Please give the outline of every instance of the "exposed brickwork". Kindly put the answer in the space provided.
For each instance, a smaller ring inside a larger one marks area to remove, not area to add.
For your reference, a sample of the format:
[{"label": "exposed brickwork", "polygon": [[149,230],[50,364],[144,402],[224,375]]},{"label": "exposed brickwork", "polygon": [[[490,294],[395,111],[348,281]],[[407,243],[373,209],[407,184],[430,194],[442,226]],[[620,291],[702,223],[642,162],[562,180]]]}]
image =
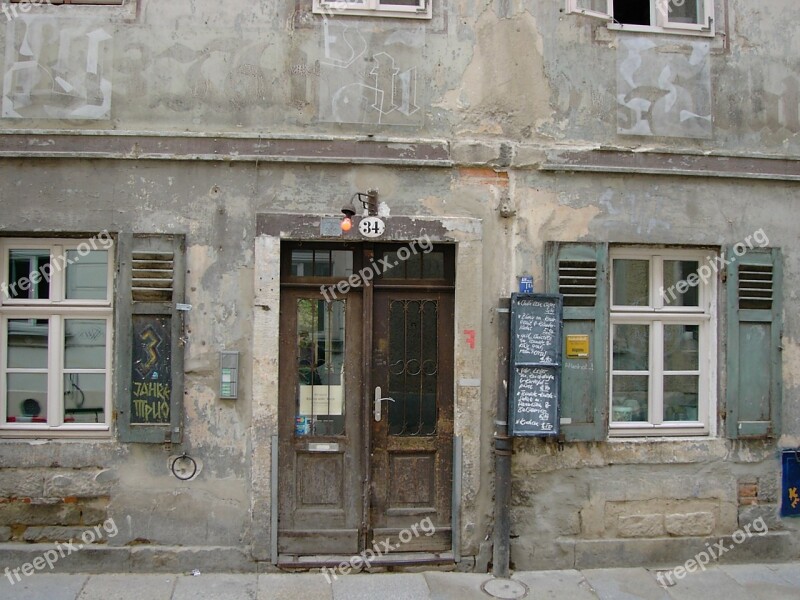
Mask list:
[{"label": "exposed brickwork", "polygon": [[738,501],[739,505],[753,505],[758,504],[758,485],[754,482],[744,482],[740,481],[738,485]]},{"label": "exposed brickwork", "polygon": [[104,521],[107,517],[109,496],[90,498],[77,498],[73,496],[60,497],[45,497],[34,498],[26,497],[8,497],[0,498],[0,531],[7,540],[16,541],[60,541],[61,536]]}]

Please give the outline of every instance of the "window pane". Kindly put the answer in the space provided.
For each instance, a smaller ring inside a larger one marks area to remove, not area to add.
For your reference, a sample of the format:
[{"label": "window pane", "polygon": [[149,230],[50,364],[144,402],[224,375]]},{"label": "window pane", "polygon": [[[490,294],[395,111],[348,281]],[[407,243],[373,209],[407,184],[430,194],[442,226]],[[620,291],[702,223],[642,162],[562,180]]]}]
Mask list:
[{"label": "window pane", "polygon": [[66,319],[64,333],[64,346],[65,350],[64,365],[65,369],[106,369],[106,321],[97,319]]},{"label": "window pane", "polygon": [[649,324],[615,324],[613,334],[613,370],[639,371],[649,371]]},{"label": "window pane", "polygon": [[50,251],[43,249],[11,249],[9,255],[9,284],[6,296],[11,299],[49,299],[50,259]]},{"label": "window pane", "polygon": [[668,0],[668,21],[674,23],[702,24],[705,21],[703,13],[703,0]]},{"label": "window pane", "polygon": [[699,266],[698,261],[672,260],[663,260],[664,276],[664,285],[660,292],[665,306],[699,306],[699,285],[700,281],[697,277]]},{"label": "window pane", "polygon": [[698,415],[699,397],[698,393],[699,375],[664,375],[664,421],[698,421]]},{"label": "window pane", "polygon": [[576,7],[580,10],[586,10],[606,14],[608,9],[607,6],[607,0],[576,0]]},{"label": "window pane", "polygon": [[70,373],[64,375],[64,423],[101,423],[105,422],[104,410],[105,406],[105,374]]},{"label": "window pane", "polygon": [[7,422],[47,422],[47,374],[41,373],[7,373]]},{"label": "window pane", "polygon": [[108,252],[104,250],[90,251],[82,256],[77,250],[67,250],[66,255],[67,260],[66,275],[66,298],[77,300],[103,300],[108,298]]},{"label": "window pane", "polygon": [[627,24],[650,26],[650,16],[651,0],[613,0],[614,20],[620,23]]},{"label": "window pane", "polygon": [[664,325],[664,371],[690,371],[699,369],[698,355],[699,325]]},{"label": "window pane", "polygon": [[638,306],[649,306],[649,261],[645,260],[619,259],[613,259],[613,301],[615,305]]},{"label": "window pane", "polygon": [[8,338],[7,367],[12,368],[37,369],[46,369],[48,365],[48,355],[49,323],[47,319],[9,319],[7,328]]},{"label": "window pane", "polygon": [[340,435],[344,433],[344,369],[345,347],[345,301],[341,300],[330,302],[314,299],[300,299],[297,303],[297,346],[298,368],[298,391],[295,420],[295,435]]},{"label": "window pane", "polygon": [[614,375],[612,389],[612,421],[619,422],[648,422],[648,393],[649,377],[645,375]]}]

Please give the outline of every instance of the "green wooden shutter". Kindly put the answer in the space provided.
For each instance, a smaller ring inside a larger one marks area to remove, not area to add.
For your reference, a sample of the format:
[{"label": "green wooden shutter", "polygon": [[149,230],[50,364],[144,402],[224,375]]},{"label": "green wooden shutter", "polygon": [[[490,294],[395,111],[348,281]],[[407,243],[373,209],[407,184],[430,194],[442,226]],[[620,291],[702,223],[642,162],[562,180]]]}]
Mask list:
[{"label": "green wooden shutter", "polygon": [[781,364],[782,304],[782,263],[779,249],[753,249],[738,258],[730,246],[726,251],[727,268],[727,382],[725,410],[727,437],[737,439],[777,437],[779,433],[782,387]]},{"label": "green wooden shutter", "polygon": [[121,233],[118,240],[118,271],[116,287],[115,354],[117,427],[120,441],[146,443],[180,443],[182,435],[183,411],[183,312],[177,310],[177,304],[184,302],[185,258],[185,241],[182,235],[152,235]]},{"label": "green wooden shutter", "polygon": [[[606,439],[608,415],[608,382],[607,373],[609,305],[608,292],[608,243],[547,242],[545,250],[545,278],[548,293],[562,293],[564,300],[563,314],[564,336],[561,399],[561,430],[566,441],[597,441]],[[588,359],[567,359],[566,348],[567,335],[589,335],[590,355]]]}]

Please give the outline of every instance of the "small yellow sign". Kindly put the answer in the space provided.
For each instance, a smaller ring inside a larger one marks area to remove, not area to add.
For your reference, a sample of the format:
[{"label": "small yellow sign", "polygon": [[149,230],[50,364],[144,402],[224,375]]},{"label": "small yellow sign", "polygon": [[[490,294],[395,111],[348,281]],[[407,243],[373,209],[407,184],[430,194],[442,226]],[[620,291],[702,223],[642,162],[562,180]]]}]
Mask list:
[{"label": "small yellow sign", "polygon": [[566,358],[589,358],[590,350],[590,341],[588,335],[566,335]]}]

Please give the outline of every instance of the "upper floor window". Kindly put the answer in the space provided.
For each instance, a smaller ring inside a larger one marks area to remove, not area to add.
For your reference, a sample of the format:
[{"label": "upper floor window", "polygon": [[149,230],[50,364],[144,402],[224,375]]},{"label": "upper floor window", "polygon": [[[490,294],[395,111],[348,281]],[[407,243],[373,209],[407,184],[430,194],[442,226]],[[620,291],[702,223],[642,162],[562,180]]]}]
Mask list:
[{"label": "upper floor window", "polygon": [[377,16],[430,19],[432,0],[313,0],[313,12],[330,16],[338,14],[346,15]]},{"label": "upper floor window", "polygon": [[0,429],[33,435],[86,431],[108,433],[110,424],[113,272],[112,239],[107,234],[86,240],[74,239],[7,239],[0,241],[0,382]]},{"label": "upper floor window", "polygon": [[609,28],[635,31],[650,32],[695,33],[712,35],[714,28],[714,0],[567,0],[568,12],[584,14],[609,21]]}]

